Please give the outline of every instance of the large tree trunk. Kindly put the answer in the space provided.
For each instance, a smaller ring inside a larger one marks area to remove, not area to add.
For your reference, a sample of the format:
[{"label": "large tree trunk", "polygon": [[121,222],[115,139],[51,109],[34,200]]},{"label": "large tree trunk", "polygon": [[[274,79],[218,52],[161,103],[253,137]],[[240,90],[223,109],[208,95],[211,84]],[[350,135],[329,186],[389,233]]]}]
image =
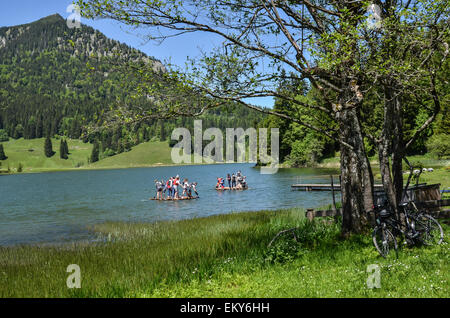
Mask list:
[{"label": "large tree trunk", "polygon": [[397,214],[397,202],[396,195],[393,184],[391,173],[389,160],[390,154],[389,152],[390,144],[389,140],[383,136],[381,141],[378,146],[379,161],[380,171],[383,187],[389,204],[395,213]]},{"label": "large tree trunk", "polygon": [[346,236],[352,233],[362,233],[369,223],[367,212],[372,210],[373,206],[373,177],[369,161],[366,154],[359,120],[356,107],[345,108],[337,115],[340,126],[340,139],[353,146],[353,150],[345,146],[341,145],[340,152],[341,174],[341,192],[343,215],[342,230],[342,234]]},{"label": "large tree trunk", "polygon": [[[380,142],[378,146],[380,170],[383,185],[388,201],[398,220],[402,220],[399,214],[398,205],[402,200],[403,186],[402,161],[404,153],[402,118],[401,106],[398,97],[395,92],[395,83],[390,81],[385,86],[385,95],[384,120],[382,133]],[[390,166],[389,158],[392,157],[392,169]]]},{"label": "large tree trunk", "polygon": [[392,169],[394,188],[396,199],[398,204],[402,201],[403,189],[403,176],[402,161],[404,157],[405,153],[405,146],[403,138],[404,133],[403,130],[403,116],[401,104],[397,95],[394,99],[393,112],[394,121],[393,124],[393,134],[392,157]]}]

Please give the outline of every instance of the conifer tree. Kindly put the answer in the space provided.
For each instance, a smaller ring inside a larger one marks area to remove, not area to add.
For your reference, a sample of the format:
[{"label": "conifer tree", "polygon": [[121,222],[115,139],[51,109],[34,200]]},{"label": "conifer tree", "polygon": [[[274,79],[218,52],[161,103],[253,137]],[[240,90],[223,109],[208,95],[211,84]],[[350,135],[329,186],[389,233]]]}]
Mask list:
[{"label": "conifer tree", "polygon": [[64,141],[65,152],[67,156],[68,155],[70,154],[67,142],[66,138]]},{"label": "conifer tree", "polygon": [[54,155],[54,152],[52,148],[52,143],[50,137],[47,136],[45,141],[44,150],[45,156],[50,158],[51,157]]},{"label": "conifer tree", "polygon": [[165,141],[166,139],[165,129],[164,125],[164,121],[162,120],[160,120],[160,141]]},{"label": "conifer tree", "polygon": [[7,157],[4,152],[3,144],[0,144],[0,160],[6,160],[7,158]]},{"label": "conifer tree", "polygon": [[60,158],[63,159],[68,159],[68,156],[66,150],[65,142],[62,138],[60,144]]},{"label": "conifer tree", "polygon": [[90,160],[91,163],[97,162],[99,159],[99,145],[97,141],[95,141],[93,147]]}]

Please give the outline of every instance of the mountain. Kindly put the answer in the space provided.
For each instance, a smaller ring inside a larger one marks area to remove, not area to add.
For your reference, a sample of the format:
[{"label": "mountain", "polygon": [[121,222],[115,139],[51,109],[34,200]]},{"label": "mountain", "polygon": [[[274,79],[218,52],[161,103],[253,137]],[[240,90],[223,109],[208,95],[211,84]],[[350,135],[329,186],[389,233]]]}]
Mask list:
[{"label": "mountain", "polygon": [[[46,134],[61,134],[76,138],[80,136],[82,125],[94,119],[104,109],[119,96],[126,94],[126,88],[120,87],[120,76],[116,74],[109,74],[111,60],[118,59],[142,60],[154,64],[154,70],[163,70],[164,66],[158,61],[133,48],[108,38],[101,33],[84,24],[79,28],[68,28],[65,21],[58,13],[29,24],[0,28],[0,106],[3,110],[0,116],[0,129],[5,129],[9,135],[14,137],[39,138]],[[89,72],[88,63],[101,72]]]},{"label": "mountain", "polygon": [[0,28],[0,50],[4,48],[7,50],[0,51],[3,62],[14,57],[20,58],[28,55],[33,57],[44,51],[50,52],[56,49],[61,53],[68,53],[71,57],[80,59],[84,61],[93,57],[99,59],[107,56],[112,58],[114,51],[119,51],[122,58],[135,60],[140,59],[149,62],[151,61],[155,66],[155,70],[165,69],[161,62],[149,57],[140,51],[114,40],[108,38],[100,32],[86,25],[81,25],[81,28],[68,28],[66,22],[59,14],[54,14],[29,24],[22,25],[11,27],[4,27]]},{"label": "mountain", "polygon": [[[152,64],[154,72],[166,71],[164,65],[156,59],[127,45],[107,37],[97,30],[82,24],[80,28],[69,28],[61,15],[55,14],[28,24],[0,28],[0,132],[14,138],[22,137],[29,139],[58,135],[80,139],[83,126],[99,119],[118,99],[131,103],[139,103],[127,95],[133,88],[121,72],[112,72],[112,64],[127,61],[141,61]],[[125,128],[111,132],[105,132],[95,138],[100,138],[103,151],[108,151],[109,156],[127,149],[143,140],[149,140],[155,138],[166,139],[176,125],[192,126],[192,119],[179,119],[165,122],[157,121],[143,123],[129,131]],[[250,110],[236,107],[231,111],[217,110],[206,113],[204,128],[213,127],[250,127],[261,121],[262,115]]]}]

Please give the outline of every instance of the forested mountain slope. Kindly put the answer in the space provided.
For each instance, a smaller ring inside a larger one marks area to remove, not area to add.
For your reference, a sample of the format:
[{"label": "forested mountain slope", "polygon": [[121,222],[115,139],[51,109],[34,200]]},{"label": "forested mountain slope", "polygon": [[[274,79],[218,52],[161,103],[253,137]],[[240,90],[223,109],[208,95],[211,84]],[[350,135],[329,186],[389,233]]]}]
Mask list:
[{"label": "forested mountain slope", "polygon": [[[165,72],[165,67],[161,62],[137,50],[117,41],[108,38],[100,32],[83,24],[80,28],[68,28],[64,19],[60,15],[55,14],[29,24],[0,28],[0,129],[10,137],[31,139],[57,135],[78,139],[82,136],[82,127],[97,120],[118,100],[132,103],[129,93],[133,88],[120,72],[112,72],[112,63],[120,63],[124,61],[142,61],[153,64],[152,68],[156,72]],[[100,141],[102,151],[108,151],[108,155],[119,153],[144,140],[158,139],[167,140],[172,128],[182,126],[192,126],[192,118],[181,118],[164,122],[160,120],[148,121],[135,126],[132,131],[124,127],[110,131],[105,131],[95,137]],[[210,111],[203,116],[203,128],[214,127],[246,127],[255,126],[263,118],[262,114],[240,107],[230,106]]]}]

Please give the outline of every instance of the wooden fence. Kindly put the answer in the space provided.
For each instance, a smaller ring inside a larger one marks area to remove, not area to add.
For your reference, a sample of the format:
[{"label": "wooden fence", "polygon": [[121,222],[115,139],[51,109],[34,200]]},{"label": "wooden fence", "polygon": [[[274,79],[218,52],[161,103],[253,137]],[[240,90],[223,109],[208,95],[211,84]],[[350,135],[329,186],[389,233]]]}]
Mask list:
[{"label": "wooden fence", "polygon": [[[450,218],[450,209],[441,209],[450,206],[450,199],[445,199],[443,200],[430,200],[426,201],[414,202],[419,209],[421,208],[425,209],[433,216],[437,218],[443,219]],[[316,217],[336,217],[342,215],[342,209],[322,210],[307,209],[305,213],[306,217],[310,220],[314,219]]]}]

